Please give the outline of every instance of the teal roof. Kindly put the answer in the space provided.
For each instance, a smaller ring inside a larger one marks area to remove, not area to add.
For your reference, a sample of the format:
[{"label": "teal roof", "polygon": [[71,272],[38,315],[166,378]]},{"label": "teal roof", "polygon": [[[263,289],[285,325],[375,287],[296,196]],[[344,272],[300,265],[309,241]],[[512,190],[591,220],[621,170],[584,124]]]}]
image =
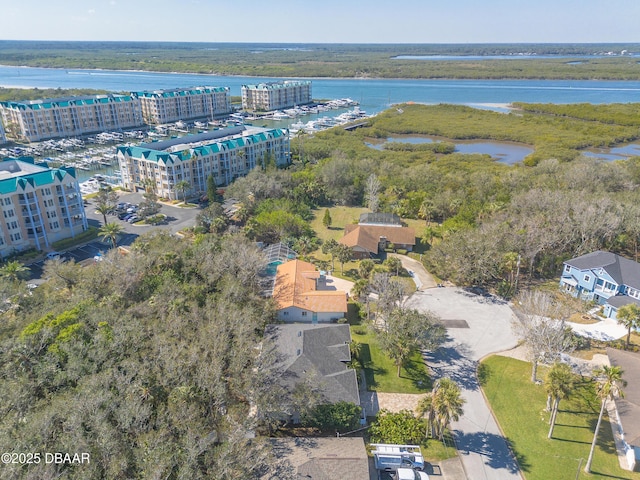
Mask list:
[{"label": "teal roof", "polygon": [[179,89],[144,91],[132,92],[132,95],[145,98],[171,98],[179,96],[198,95],[214,93],[227,92],[231,91],[229,87],[189,87],[191,88]]},{"label": "teal roof", "polygon": [[129,95],[106,94],[108,95],[99,95],[88,97],[71,97],[52,99],[21,101],[10,101],[0,102],[1,107],[25,110],[29,109],[34,110],[48,109],[52,108],[61,107],[92,105],[96,103],[100,103],[104,104],[112,102],[125,102],[132,101],[134,97]]},{"label": "teal roof", "polygon": [[30,185],[36,187],[40,187],[54,183],[56,179],[60,181],[68,175],[75,179],[75,169],[66,167],[56,168],[48,168],[45,164],[35,163],[33,157],[21,157],[17,158],[6,158],[2,162],[14,162],[35,165],[46,169],[35,172],[26,172],[20,176],[17,172],[15,176],[0,180],[0,194],[7,194],[15,192],[20,189],[24,189]]},{"label": "teal roof", "polygon": [[[171,153],[163,150],[158,150],[151,148],[153,143],[142,146],[121,146],[117,148],[118,151],[132,158],[142,158],[156,162],[161,161],[166,162],[171,159],[183,161],[192,158],[193,155],[200,156],[217,153],[224,150],[232,150],[245,147],[250,144],[259,143],[263,142],[271,138],[277,138],[281,137],[285,134],[283,130],[279,129],[270,130],[236,138],[228,138],[212,139],[210,143],[204,143],[195,147],[188,147],[182,150]],[[186,144],[190,142],[189,137],[194,137],[193,142],[199,135],[191,135],[174,140]],[[156,142],[159,144],[168,146],[171,142]]]},{"label": "teal roof", "polygon": [[272,82],[268,82],[256,84],[252,84],[242,85],[242,89],[257,90],[269,90],[278,89],[296,86],[302,86],[311,85],[311,80],[286,80],[288,81]]}]

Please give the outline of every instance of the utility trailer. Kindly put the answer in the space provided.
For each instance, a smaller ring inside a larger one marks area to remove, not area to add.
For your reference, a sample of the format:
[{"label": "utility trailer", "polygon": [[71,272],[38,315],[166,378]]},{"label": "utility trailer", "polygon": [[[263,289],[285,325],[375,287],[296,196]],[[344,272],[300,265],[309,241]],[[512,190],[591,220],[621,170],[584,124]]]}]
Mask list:
[{"label": "utility trailer", "polygon": [[370,444],[374,448],[373,453],[376,469],[380,471],[395,472],[400,468],[418,469],[421,470],[424,468],[424,460],[422,455],[420,445],[382,444]]}]

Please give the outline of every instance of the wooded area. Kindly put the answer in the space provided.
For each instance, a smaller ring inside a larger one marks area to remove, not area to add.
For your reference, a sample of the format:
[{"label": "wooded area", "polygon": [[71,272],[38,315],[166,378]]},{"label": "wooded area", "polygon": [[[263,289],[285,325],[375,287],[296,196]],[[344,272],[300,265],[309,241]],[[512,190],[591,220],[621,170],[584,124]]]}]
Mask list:
[{"label": "wooded area", "polygon": [[[76,42],[2,41],[0,45],[0,65],[23,65],[37,67],[129,70],[274,77],[403,78],[518,79],[569,79],[640,80],[637,56],[605,56],[609,52],[640,52],[639,44],[525,44],[448,45],[444,44],[252,44],[216,43],[120,42]],[[496,55],[509,57],[505,59],[437,60],[397,59],[398,56],[430,56],[481,56]],[[551,55],[559,58],[548,58],[543,55]]]}]

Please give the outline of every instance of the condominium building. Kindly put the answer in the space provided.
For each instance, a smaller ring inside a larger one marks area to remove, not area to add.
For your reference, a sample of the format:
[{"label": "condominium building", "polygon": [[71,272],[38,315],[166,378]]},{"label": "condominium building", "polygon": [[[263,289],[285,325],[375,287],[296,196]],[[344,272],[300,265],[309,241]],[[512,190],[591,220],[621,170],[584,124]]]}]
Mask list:
[{"label": "condominium building", "polygon": [[7,130],[13,132],[17,140],[38,141],[52,138],[74,136],[110,130],[119,130],[143,126],[142,113],[139,98],[129,95],[106,94],[83,97],[72,97],[14,102],[10,101],[0,102],[0,114]]},{"label": "condominium building", "polygon": [[151,184],[155,185],[155,192],[160,198],[178,199],[183,197],[206,192],[208,176],[213,175],[218,186],[227,185],[237,178],[248,174],[251,169],[272,161],[277,165],[286,165],[289,161],[290,144],[288,130],[263,128],[244,126],[238,126],[179,138],[137,146],[124,146],[118,147],[117,155],[121,172],[123,187],[133,191],[146,188]]},{"label": "condominium building", "polygon": [[5,257],[15,252],[33,248],[40,250],[48,249],[52,243],[70,237],[74,237],[88,228],[83,202],[73,168],[49,168],[42,164],[36,164],[31,157],[7,158],[0,162],[0,208],[2,212],[2,220],[0,224],[0,256]]},{"label": "condominium building", "polygon": [[263,83],[255,85],[244,85],[241,87],[242,97],[242,106],[244,110],[261,111],[271,111],[310,103],[312,100],[311,85],[311,81],[307,80],[296,80],[292,81],[287,81]]},{"label": "condominium building", "polygon": [[213,87],[202,86],[185,89],[178,89],[132,92],[134,96],[140,100],[144,122],[148,124],[161,124],[184,120],[203,118],[211,119],[228,114],[232,112],[230,92],[230,87]]}]

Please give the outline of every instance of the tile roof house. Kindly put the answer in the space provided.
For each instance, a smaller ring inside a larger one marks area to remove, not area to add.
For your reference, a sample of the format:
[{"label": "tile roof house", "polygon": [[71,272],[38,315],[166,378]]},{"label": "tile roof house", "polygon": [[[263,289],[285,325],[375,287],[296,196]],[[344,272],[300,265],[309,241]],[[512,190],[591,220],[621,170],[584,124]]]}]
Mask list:
[{"label": "tile roof house", "polygon": [[345,226],[345,234],[338,242],[351,248],[354,258],[367,258],[373,255],[377,255],[379,251],[386,249],[390,243],[397,248],[411,251],[415,245],[415,232],[413,228],[403,226],[400,217],[394,214],[384,213],[365,213],[360,216],[359,224],[349,224]]},{"label": "tile roof house", "polygon": [[345,291],[331,290],[323,290],[324,278],[313,264],[295,259],[282,264],[277,267],[273,293],[273,297],[276,302],[278,319],[287,322],[299,322],[318,323],[335,321],[346,316],[347,308],[347,295]]},{"label": "tile roof house", "polygon": [[349,345],[351,338],[349,325],[345,324],[314,325],[304,324],[280,324],[267,326],[265,336],[274,341],[282,358],[283,373],[282,381],[290,387],[301,381],[313,378],[323,397],[323,403],[332,403],[343,401],[360,405],[360,399],[356,374],[356,370],[347,367],[347,363],[351,360]]},{"label": "tile roof house", "polygon": [[561,288],[572,295],[585,300],[594,301],[604,307],[604,313],[606,317],[615,319],[618,310],[621,306],[631,303],[636,303],[640,305],[640,264],[610,252],[596,251],[564,262],[560,283]]},{"label": "tile roof house", "polygon": [[376,472],[370,472],[367,454],[363,438],[308,438],[280,438],[271,440],[277,458],[285,460],[290,468],[286,472],[278,473],[276,477],[272,476],[263,477],[263,480],[272,480],[286,478],[294,480],[343,480],[347,479],[360,480],[367,480],[371,478],[377,478]]},{"label": "tile roof house", "polygon": [[620,367],[623,371],[623,378],[629,380],[627,384],[624,388],[625,398],[615,398],[618,419],[618,423],[621,427],[626,459],[631,470],[634,470],[640,459],[640,384],[636,380],[640,378],[640,354],[632,352],[608,348],[607,352],[611,365]]}]

